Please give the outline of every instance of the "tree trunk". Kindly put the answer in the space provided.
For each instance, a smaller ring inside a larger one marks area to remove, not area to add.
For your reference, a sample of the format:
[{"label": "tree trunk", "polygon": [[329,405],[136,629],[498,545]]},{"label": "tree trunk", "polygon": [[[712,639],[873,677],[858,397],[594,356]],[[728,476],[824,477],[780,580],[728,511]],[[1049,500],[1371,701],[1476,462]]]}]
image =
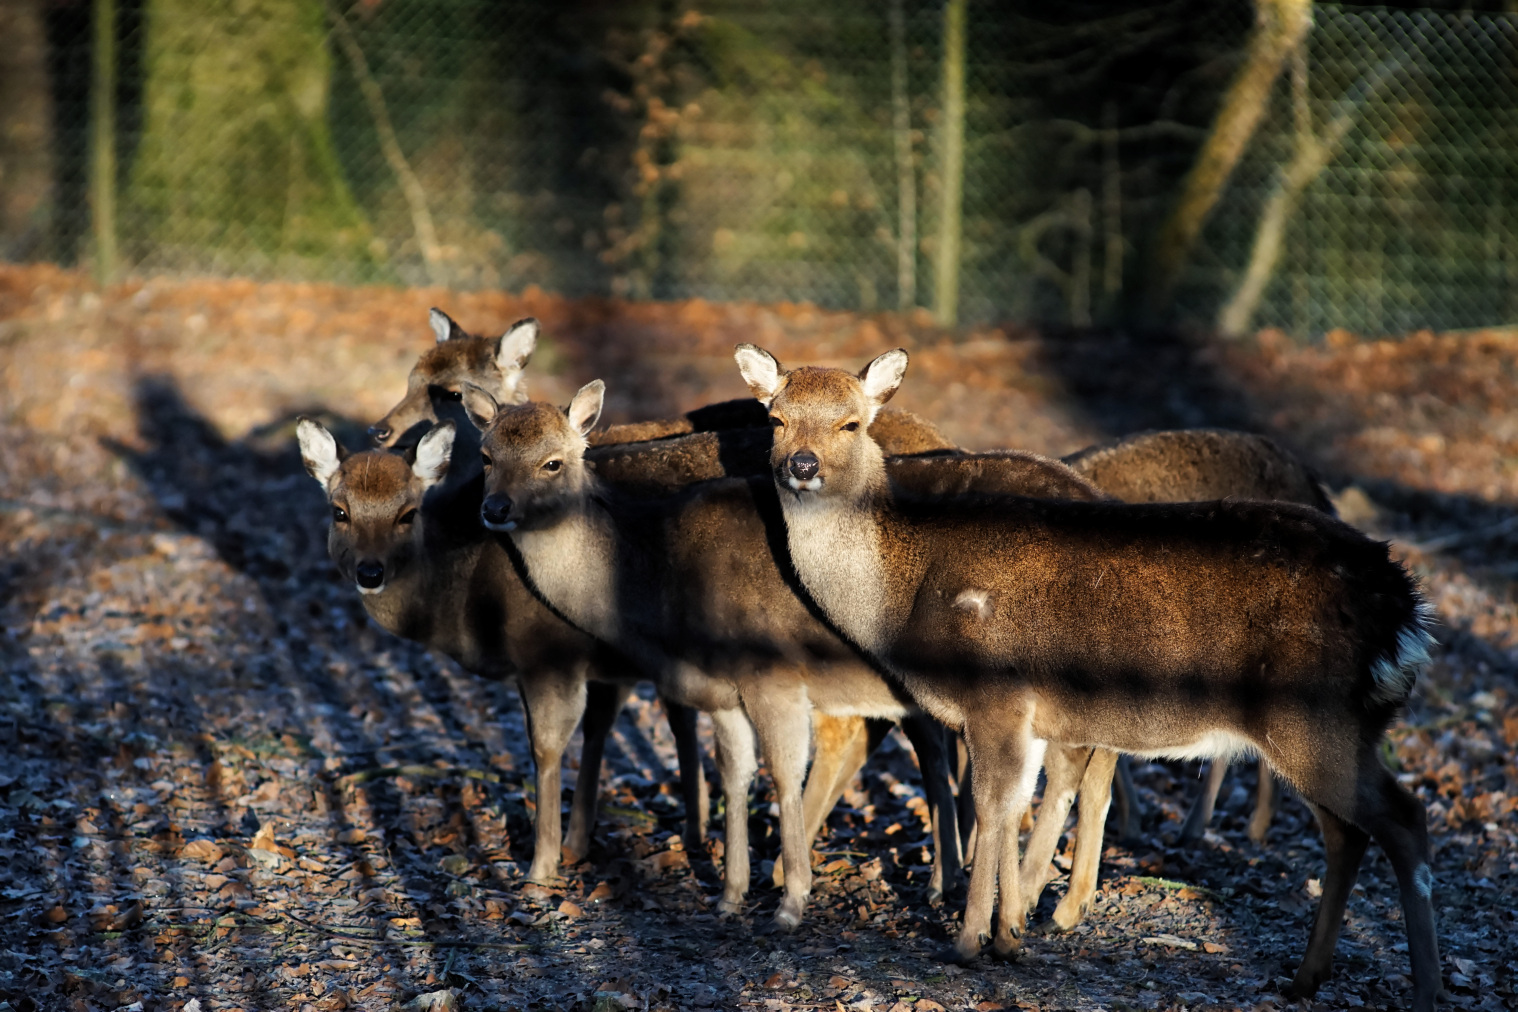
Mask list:
[{"label": "tree trunk", "polygon": [[892,93],[893,127],[898,184],[897,284],[899,309],[904,311],[916,305],[916,176],[913,160],[910,121],[910,103],[903,0],[891,0],[889,12],[892,71]]},{"label": "tree trunk", "polygon": [[967,0],[945,0],[942,69],[943,107],[939,138],[940,146],[941,196],[934,290],[935,316],[941,326],[952,326],[957,324],[961,247],[964,155],[966,11]]},{"label": "tree trunk", "polygon": [[371,273],[370,232],[342,174],[326,120],[332,67],[322,0],[217,0],[149,0],[145,18],[144,130],[133,175],[132,202],[151,258],[169,266],[268,271],[272,268],[304,273],[337,266],[340,273]]},{"label": "tree trunk", "polygon": [[1246,50],[1245,63],[1222,98],[1220,109],[1210,132],[1181,188],[1181,193],[1156,242],[1147,300],[1150,315],[1158,315],[1167,310],[1193,247],[1266,110],[1272,89],[1288,56],[1305,38],[1312,23],[1311,0],[1257,0],[1257,23]]},{"label": "tree trunk", "polygon": [[0,259],[21,259],[36,255],[46,233],[44,218],[47,211],[53,171],[52,112],[46,63],[46,42],[41,0],[0,0],[0,38],[6,41],[0,48]]},{"label": "tree trunk", "polygon": [[116,77],[116,25],[115,0],[95,0],[93,8],[93,61],[90,110],[91,127],[90,172],[91,214],[94,248],[95,274],[101,286],[113,283],[117,272],[118,254],[116,212],[115,99]]}]

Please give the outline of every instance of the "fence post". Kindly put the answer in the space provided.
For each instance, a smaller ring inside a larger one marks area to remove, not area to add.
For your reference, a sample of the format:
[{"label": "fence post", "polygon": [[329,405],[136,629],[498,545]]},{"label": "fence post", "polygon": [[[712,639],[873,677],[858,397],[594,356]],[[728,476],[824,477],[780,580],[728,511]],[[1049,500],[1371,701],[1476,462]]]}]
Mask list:
[{"label": "fence post", "polygon": [[934,290],[935,317],[941,326],[954,326],[957,320],[961,250],[964,157],[966,0],[946,0],[944,11],[943,66],[943,104],[940,134],[941,196]]},{"label": "fence post", "polygon": [[100,285],[110,284],[115,279],[118,261],[116,218],[115,99],[116,73],[115,0],[93,0],[93,66],[90,109],[91,125],[91,165],[90,170],[91,212],[96,273]]},{"label": "fence post", "polygon": [[898,184],[898,220],[897,253],[898,308],[904,312],[916,304],[916,178],[913,160],[910,121],[910,101],[903,0],[891,0],[889,11],[893,121],[893,127]]}]

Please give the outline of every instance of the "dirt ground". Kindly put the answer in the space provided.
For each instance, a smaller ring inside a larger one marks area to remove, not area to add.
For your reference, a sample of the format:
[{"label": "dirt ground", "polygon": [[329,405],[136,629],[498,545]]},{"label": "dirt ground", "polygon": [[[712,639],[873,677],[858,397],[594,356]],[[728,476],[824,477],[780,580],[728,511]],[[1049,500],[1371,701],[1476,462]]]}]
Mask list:
[{"label": "dirt ground", "polygon": [[[681,840],[672,744],[656,702],[636,698],[615,726],[594,852],[554,889],[524,886],[535,798],[517,694],[374,628],[324,557],[324,500],[293,451],[293,416],[317,410],[349,444],[401,394],[408,365],[431,339],[425,310],[440,304],[470,329],[496,333],[521,315],[539,316],[549,340],[532,367],[532,391],[557,400],[594,375],[609,382],[609,421],[656,416],[744,393],[729,352],[740,339],[770,347],[784,361],[859,362],[896,344],[914,356],[899,403],[933,418],[965,447],[1019,446],[1055,454],[1141,428],[1225,424],[1272,433],[1320,468],[1348,520],[1394,542],[1438,608],[1440,649],[1393,734],[1388,759],[1429,806],[1445,981],[1455,1009],[1518,1007],[1518,851],[1515,847],[1518,725],[1518,331],[1416,336],[1378,343],[1339,333],[1307,350],[1272,334],[1228,350],[1117,334],[1045,334],[987,328],[947,335],[923,319],[831,313],[806,306],[659,304],[227,281],[138,281],[102,292],[74,272],[0,267],[0,899],[0,1011],[34,1009],[754,1009],[906,1010],[1272,1008],[1302,952],[1323,860],[1307,809],[1288,798],[1262,847],[1245,836],[1255,772],[1241,765],[1229,776],[1211,832],[1195,847],[1172,844],[1198,767],[1140,763],[1144,841],[1106,849],[1097,909],[1074,933],[1033,935],[1018,960],[955,967],[936,958],[956,929],[957,905],[927,906],[925,809],[910,752],[892,743],[867,769],[819,843],[817,892],[805,927],[789,937],[766,931],[778,893],[756,887],[746,918],[717,919],[720,819],[706,848]],[[1352,899],[1333,977],[1313,1007],[1401,1008],[1409,993],[1407,957],[1391,868],[1373,846]],[[749,810],[760,867],[778,853],[774,815],[762,785]]]}]

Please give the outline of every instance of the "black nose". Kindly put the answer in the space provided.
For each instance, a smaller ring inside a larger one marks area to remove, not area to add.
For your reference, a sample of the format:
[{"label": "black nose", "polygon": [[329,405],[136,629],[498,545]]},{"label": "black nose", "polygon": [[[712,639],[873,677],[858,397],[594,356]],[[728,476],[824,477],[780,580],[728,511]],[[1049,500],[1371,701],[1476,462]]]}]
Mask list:
[{"label": "black nose", "polygon": [[513,505],[512,499],[505,495],[498,492],[487,497],[483,502],[481,508],[481,516],[488,525],[503,525],[508,521]]},{"label": "black nose", "polygon": [[356,580],[359,586],[366,589],[376,589],[384,584],[384,568],[381,563],[367,559],[356,566]]},{"label": "black nose", "polygon": [[380,443],[389,438],[392,430],[387,426],[383,424],[376,424],[369,427],[367,431],[372,440],[376,443]]},{"label": "black nose", "polygon": [[797,480],[806,481],[816,477],[820,466],[820,461],[815,455],[808,451],[800,451],[790,456],[789,467],[791,473]]}]

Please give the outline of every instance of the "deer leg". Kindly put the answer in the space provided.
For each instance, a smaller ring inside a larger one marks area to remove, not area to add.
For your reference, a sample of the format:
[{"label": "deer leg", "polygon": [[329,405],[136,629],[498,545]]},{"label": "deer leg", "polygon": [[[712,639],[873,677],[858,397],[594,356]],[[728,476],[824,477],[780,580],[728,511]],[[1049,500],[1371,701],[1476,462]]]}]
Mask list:
[{"label": "deer leg", "polygon": [[712,712],[711,716],[718,769],[725,801],[724,850],[724,894],[718,905],[719,914],[724,917],[734,916],[742,911],[750,880],[750,860],[748,830],[748,805],[750,789],[757,767],[754,730],[747,716],[738,708]]},{"label": "deer leg", "polygon": [[1119,757],[1117,753],[1104,749],[1095,749],[1086,768],[1079,792],[1079,810],[1072,868],[1069,887],[1052,915],[1052,922],[1061,930],[1069,930],[1082,920],[1089,909],[1096,890],[1106,821],[1114,780],[1114,769]]},{"label": "deer leg", "polygon": [[569,826],[563,847],[565,859],[572,863],[581,859],[588,853],[591,835],[596,821],[599,798],[599,783],[606,737],[630,694],[630,686],[597,682],[590,682],[587,687],[581,760],[572,802]]},{"label": "deer leg", "polygon": [[1020,946],[1027,915],[1021,897],[1021,882],[1019,852],[1019,832],[1023,816],[1029,806],[1043,761],[1046,742],[1034,738],[1023,758],[1020,777],[1016,784],[1010,807],[1005,814],[1006,821],[1000,842],[999,871],[1000,899],[997,932],[993,942],[995,953],[1007,956]]},{"label": "deer leg", "polygon": [[[827,817],[848,784],[863,765],[870,751],[870,735],[865,719],[853,716],[839,717],[813,712],[813,758],[806,782],[802,801],[804,824],[809,848],[813,845]],[[784,886],[784,861],[775,862],[772,878],[777,889]]]},{"label": "deer leg", "polygon": [[1219,756],[1212,759],[1203,787],[1192,803],[1179,835],[1179,841],[1190,842],[1201,839],[1212,818],[1217,798],[1229,764],[1225,758]]},{"label": "deer leg", "polygon": [[773,780],[780,812],[781,858],[785,865],[785,885],[783,899],[775,915],[775,924],[786,932],[800,926],[810,894],[812,882],[809,848],[801,801],[810,741],[810,707],[803,688],[768,684],[770,679],[758,679],[763,687],[758,695],[745,693],[744,703],[759,739],[760,746]]},{"label": "deer leg", "polygon": [[1369,834],[1319,805],[1313,804],[1324,839],[1326,862],[1323,887],[1306,952],[1291,985],[1292,995],[1303,998],[1311,997],[1329,976],[1334,949],[1343,923],[1345,908],[1369,840]]},{"label": "deer leg", "polygon": [[903,718],[901,726],[916,751],[926,797],[932,818],[932,833],[934,848],[934,864],[929,883],[928,902],[934,905],[939,903],[947,890],[958,889],[962,879],[955,798],[949,784],[949,763],[945,749],[944,730],[940,723],[923,713],[912,713]]},{"label": "deer leg", "polygon": [[1413,1012],[1431,1012],[1442,988],[1432,896],[1433,880],[1425,810],[1421,802],[1398,784],[1373,753],[1363,761],[1356,822],[1363,824],[1387,853],[1398,879],[1414,987]]},{"label": "deer leg", "polygon": [[709,801],[697,731],[697,710],[661,697],[676,745],[686,820],[685,839],[687,846],[695,846],[705,841],[709,814]]},{"label": "deer leg", "polygon": [[1142,806],[1139,800],[1136,786],[1133,780],[1130,761],[1127,756],[1120,755],[1117,760],[1113,785],[1118,808],[1117,817],[1120,841],[1133,842],[1140,838],[1142,831]]},{"label": "deer leg", "polygon": [[954,735],[957,760],[955,777],[957,786],[958,814],[962,861],[967,866],[971,864],[974,856],[976,820],[973,787],[973,774],[968,751],[962,735]]},{"label": "deer leg", "polygon": [[544,884],[552,881],[559,872],[561,831],[561,773],[564,750],[585,708],[586,684],[583,677],[578,678],[535,673],[519,679],[536,774],[535,849],[528,877],[530,882]]},{"label": "deer leg", "polygon": [[1261,757],[1258,764],[1258,784],[1255,808],[1247,830],[1249,838],[1257,843],[1263,843],[1273,818],[1275,803],[1275,781],[1274,772],[1268,761]]},{"label": "deer leg", "polygon": [[[1045,886],[1055,876],[1051,871],[1051,862],[1064,829],[1069,810],[1081,785],[1081,781],[1091,757],[1092,748],[1055,746],[1045,751],[1045,787],[1032,834],[1029,839],[1020,868],[1022,877],[1023,920],[1033,911]],[[1082,806],[1084,812],[1085,803],[1083,795]]]}]

